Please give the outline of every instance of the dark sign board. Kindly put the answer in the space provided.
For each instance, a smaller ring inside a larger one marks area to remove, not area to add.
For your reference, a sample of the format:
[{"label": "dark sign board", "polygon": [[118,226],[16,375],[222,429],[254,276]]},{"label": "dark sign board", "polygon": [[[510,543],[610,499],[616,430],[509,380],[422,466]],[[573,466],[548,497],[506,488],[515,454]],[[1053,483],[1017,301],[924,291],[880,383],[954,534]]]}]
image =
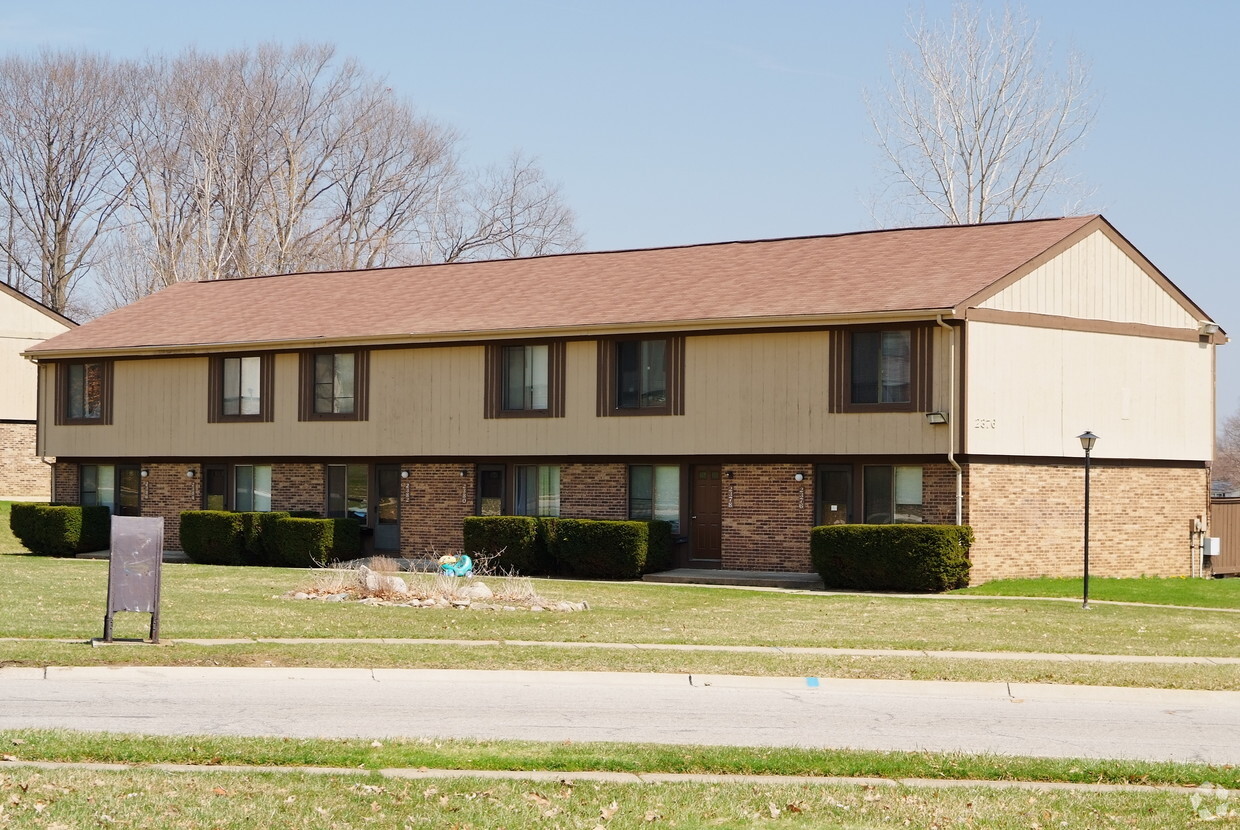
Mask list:
[{"label": "dark sign board", "polygon": [[111,548],[108,587],[108,608],[105,618],[104,641],[111,642],[113,614],[119,611],[142,612],[152,614],[150,633],[151,642],[159,642],[159,609],[164,530],[164,518],[113,516],[111,520]]}]

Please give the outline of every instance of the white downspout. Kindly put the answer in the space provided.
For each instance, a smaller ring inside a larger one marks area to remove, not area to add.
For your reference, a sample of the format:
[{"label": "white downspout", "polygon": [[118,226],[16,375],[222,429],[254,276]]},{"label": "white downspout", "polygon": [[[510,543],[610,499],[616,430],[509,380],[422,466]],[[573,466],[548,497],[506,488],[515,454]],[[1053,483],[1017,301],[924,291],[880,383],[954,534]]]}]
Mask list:
[{"label": "white downspout", "polygon": [[947,413],[948,431],[948,445],[947,460],[955,471],[956,485],[956,503],[955,522],[958,526],[962,524],[963,509],[962,469],[954,456],[954,442],[956,427],[954,416],[956,363],[955,352],[956,341],[955,328],[945,323],[942,314],[937,314],[937,324],[948,331],[949,345],[948,409]]}]

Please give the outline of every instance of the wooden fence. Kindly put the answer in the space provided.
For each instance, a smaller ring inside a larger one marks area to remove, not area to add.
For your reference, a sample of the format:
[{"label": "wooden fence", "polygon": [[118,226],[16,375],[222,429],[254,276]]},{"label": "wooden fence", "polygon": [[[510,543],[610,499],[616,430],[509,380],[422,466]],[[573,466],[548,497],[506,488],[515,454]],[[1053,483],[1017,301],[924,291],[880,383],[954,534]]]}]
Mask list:
[{"label": "wooden fence", "polygon": [[1211,500],[1210,535],[1221,539],[1221,554],[1213,557],[1212,566],[1214,575],[1240,575],[1240,498],[1217,498]]}]

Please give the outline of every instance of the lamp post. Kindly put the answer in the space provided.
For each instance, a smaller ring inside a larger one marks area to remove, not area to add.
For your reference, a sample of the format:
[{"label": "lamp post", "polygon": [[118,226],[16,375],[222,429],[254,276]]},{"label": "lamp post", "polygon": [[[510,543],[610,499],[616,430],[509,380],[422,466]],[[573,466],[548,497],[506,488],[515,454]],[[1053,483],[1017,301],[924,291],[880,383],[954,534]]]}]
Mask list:
[{"label": "lamp post", "polygon": [[1090,453],[1099,437],[1087,430],[1078,437],[1085,454],[1084,477],[1084,519],[1083,578],[1083,609],[1089,609],[1088,599],[1089,591],[1089,527],[1090,505]]}]

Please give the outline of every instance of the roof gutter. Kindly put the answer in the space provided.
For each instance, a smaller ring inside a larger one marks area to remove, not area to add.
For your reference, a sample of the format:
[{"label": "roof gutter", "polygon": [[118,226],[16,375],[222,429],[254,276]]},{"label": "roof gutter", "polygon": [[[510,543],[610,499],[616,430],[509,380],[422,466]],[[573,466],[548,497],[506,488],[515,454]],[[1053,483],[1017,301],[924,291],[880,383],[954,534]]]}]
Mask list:
[{"label": "roof gutter", "polygon": [[962,469],[954,454],[957,425],[954,418],[954,412],[956,401],[955,382],[957,370],[956,355],[956,328],[945,323],[941,312],[936,318],[937,324],[948,331],[949,343],[948,413],[948,442],[947,461],[955,470],[956,493],[955,525],[962,525],[963,504]]}]

